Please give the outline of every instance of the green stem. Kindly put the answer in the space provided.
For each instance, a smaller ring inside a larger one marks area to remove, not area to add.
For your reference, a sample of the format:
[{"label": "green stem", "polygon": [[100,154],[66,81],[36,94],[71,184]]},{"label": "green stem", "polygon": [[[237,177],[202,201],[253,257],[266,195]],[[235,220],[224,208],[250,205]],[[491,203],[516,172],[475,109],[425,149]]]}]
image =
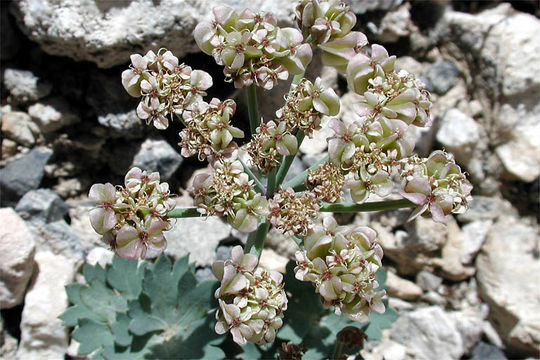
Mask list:
[{"label": "green stem", "polygon": [[264,194],[264,186],[258,178],[249,168],[239,157],[238,159],[241,163],[243,167],[245,172],[247,173],[250,178],[250,179],[254,181],[255,187],[258,192],[262,194]]},{"label": "green stem", "polygon": [[[277,173],[276,185],[278,186],[281,185],[285,178],[293,162],[296,155],[295,153],[295,155],[291,155],[285,156],[285,157],[281,164]],[[305,134],[303,130],[299,130],[296,135],[298,145],[297,150],[298,151],[305,137]]]},{"label": "green stem", "polygon": [[255,82],[246,88],[247,97],[248,101],[248,110],[250,126],[251,134],[255,134],[257,128],[260,124],[260,120],[258,112],[258,105],[257,100],[256,87]]},{"label": "green stem", "polygon": [[183,118],[184,117],[176,113],[175,114],[177,117],[182,123],[185,127],[188,127],[188,125]]},{"label": "green stem", "polygon": [[337,339],[336,340],[334,350],[331,359],[340,359],[342,354],[344,343],[341,341]]},{"label": "green stem", "polygon": [[267,183],[266,194],[267,198],[272,197],[274,193],[276,186],[276,176],[277,168],[274,168],[268,175],[267,179]]},{"label": "green stem", "polygon": [[300,238],[293,235],[293,236],[290,237],[294,240],[298,247],[302,250],[304,250],[304,246],[303,239]]},{"label": "green stem", "polygon": [[306,190],[305,183],[305,179],[307,175],[308,170],[312,170],[316,168],[323,163],[327,162],[328,160],[328,155],[327,155],[306,170],[300,174],[299,174],[289,181],[282,187],[287,188],[291,187],[296,191],[301,191]]},{"label": "green stem", "polygon": [[264,246],[264,242],[269,229],[269,225],[266,221],[266,218],[263,218],[256,231],[249,234],[247,242],[243,253],[250,253],[255,255],[260,258]]},{"label": "green stem", "polygon": [[335,204],[323,203],[319,211],[322,212],[333,212],[337,213],[358,212],[365,212],[385,210],[392,210],[404,208],[415,207],[415,204],[406,199],[401,199],[399,200],[394,200],[373,202],[369,202],[361,204]]},{"label": "green stem", "polygon": [[203,216],[202,214],[198,212],[196,207],[190,207],[188,208],[179,208],[171,210],[167,215],[167,217],[172,218],[182,218],[195,217],[199,217]]},{"label": "green stem", "polygon": [[296,85],[300,83],[300,81],[304,78],[305,74],[305,72],[303,72],[294,76],[292,81],[292,85]]}]

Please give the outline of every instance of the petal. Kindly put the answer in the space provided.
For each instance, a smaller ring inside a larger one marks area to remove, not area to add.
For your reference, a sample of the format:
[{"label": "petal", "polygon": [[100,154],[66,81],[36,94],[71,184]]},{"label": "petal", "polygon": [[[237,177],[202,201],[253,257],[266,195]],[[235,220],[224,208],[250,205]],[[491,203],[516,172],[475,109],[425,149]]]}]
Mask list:
[{"label": "petal", "polygon": [[114,186],[109,183],[104,184],[94,184],[91,188],[88,195],[90,199],[97,203],[103,204],[106,203],[111,204],[116,201],[116,190]]},{"label": "petal", "polygon": [[100,234],[104,234],[114,228],[117,222],[115,214],[112,209],[95,208],[90,211],[89,215],[91,224],[95,231]]}]

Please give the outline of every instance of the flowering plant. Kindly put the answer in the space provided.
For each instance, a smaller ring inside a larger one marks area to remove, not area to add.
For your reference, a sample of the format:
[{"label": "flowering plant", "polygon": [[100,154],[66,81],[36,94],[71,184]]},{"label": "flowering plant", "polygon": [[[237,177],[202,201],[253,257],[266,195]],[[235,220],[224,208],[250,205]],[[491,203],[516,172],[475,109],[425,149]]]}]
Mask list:
[{"label": "flowering plant", "polygon": [[[414,155],[414,127],[430,127],[430,96],[416,76],[395,68],[396,56],[390,56],[384,47],[376,44],[369,46],[365,35],[353,30],[357,17],[340,0],[301,0],[296,9],[297,28],[279,26],[271,14],[257,13],[247,9],[240,12],[224,7],[214,8],[214,20],[197,24],[193,34],[200,49],[222,65],[226,80],[246,89],[251,134],[243,144],[244,132],[232,124],[237,104],[231,99],[204,99],[205,91],[213,85],[209,73],[184,65],[168,50],[150,51],[145,55],[132,55],[130,68],[122,73],[122,82],[129,95],[142,98],[136,111],[139,117],[158,129],[166,129],[171,121],[179,121],[185,126],[179,135],[181,154],[186,157],[194,156],[210,165],[210,172],[197,175],[189,189],[195,201],[192,208],[175,208],[167,183],[161,183],[157,173],[147,173],[134,167],[126,176],[124,187],[96,183],[90,190],[90,197],[97,204],[90,214],[92,226],[111,246],[119,257],[144,258],[147,249],[165,249],[166,241],[162,231],[169,229],[172,218],[199,216],[224,216],[233,227],[249,234],[245,248],[234,247],[231,260],[215,263],[212,269],[220,284],[214,294],[217,301],[215,331],[219,334],[230,332],[236,344],[273,342],[282,324],[288,301],[282,274],[265,270],[258,263],[270,225],[298,244],[294,271],[296,279],[311,283],[323,306],[358,323],[368,323],[372,312],[385,313],[384,289],[375,275],[382,266],[383,253],[375,231],[365,226],[339,226],[333,218],[322,216],[323,212],[354,212],[416,207],[410,217],[431,216],[436,222],[444,222],[447,214],[464,212],[470,199],[471,185],[450,154],[438,150],[425,159]],[[303,140],[321,129],[325,116],[334,135],[328,138],[328,155],[303,173],[285,183],[285,178]],[[315,51],[321,52],[324,65],[333,67],[346,78],[349,90],[357,95],[357,102],[351,110],[342,111],[339,97],[333,89],[324,87],[320,78],[311,81],[303,77]],[[261,119],[258,114],[256,87],[267,90],[290,77],[294,75],[283,106],[276,111],[274,119]],[[392,194],[401,194],[400,200],[368,201],[374,197],[384,198]]]}]

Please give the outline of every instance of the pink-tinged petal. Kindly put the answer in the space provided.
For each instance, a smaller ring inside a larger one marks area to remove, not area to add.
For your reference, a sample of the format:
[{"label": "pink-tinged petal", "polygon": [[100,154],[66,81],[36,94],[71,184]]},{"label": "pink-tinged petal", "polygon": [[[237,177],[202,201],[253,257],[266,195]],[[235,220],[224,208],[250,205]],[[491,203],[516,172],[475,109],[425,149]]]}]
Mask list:
[{"label": "pink-tinged petal", "polygon": [[234,327],[236,328],[231,328],[231,333],[233,337],[233,341],[239,345],[245,345],[247,342],[246,338],[243,335],[238,327]]},{"label": "pink-tinged petal", "polygon": [[409,180],[404,188],[404,190],[408,193],[418,193],[427,196],[431,194],[431,186],[429,180],[429,179],[423,177],[421,178],[413,178],[410,182]]},{"label": "pink-tinged petal", "polygon": [[89,198],[95,202],[101,204],[106,204],[104,203],[113,204],[116,200],[116,190],[114,186],[109,183],[104,184],[93,184],[89,192]]},{"label": "pink-tinged petal", "polygon": [[231,323],[233,319],[238,319],[240,316],[241,311],[240,311],[239,307],[233,304],[227,304],[221,300],[220,299],[219,304],[221,309],[222,309],[225,319],[227,323]]},{"label": "pink-tinged petal", "polygon": [[118,232],[116,238],[116,243],[118,247],[122,247],[133,241],[139,241],[139,233],[137,229],[133,227],[128,225],[124,225]]},{"label": "pink-tinged petal", "polygon": [[213,81],[211,76],[207,72],[200,70],[194,70],[191,74],[191,84],[196,87],[200,90],[205,90],[209,88],[213,85]]},{"label": "pink-tinged petal", "polygon": [[107,209],[98,207],[91,210],[89,214],[91,224],[95,231],[100,234],[104,234],[114,228],[117,222],[115,214],[112,209]]},{"label": "pink-tinged petal", "polygon": [[428,210],[429,204],[427,203],[424,204],[418,207],[412,212],[407,220],[407,222],[413,221],[415,219],[419,216],[423,214],[424,212]]},{"label": "pink-tinged petal", "polygon": [[219,321],[217,321],[215,325],[215,332],[220,335],[224,334],[228,331],[229,327],[230,326],[227,326],[225,322]]},{"label": "pink-tinged petal", "polygon": [[281,284],[283,280],[283,276],[280,272],[276,271],[269,271],[270,276],[277,284]]},{"label": "pink-tinged petal", "polygon": [[242,257],[241,265],[245,270],[250,272],[254,270],[258,264],[258,259],[256,255],[252,254],[244,254],[243,259]]},{"label": "pink-tinged petal", "polygon": [[243,249],[240,245],[236,245],[231,251],[231,258],[233,263],[237,265],[240,265],[243,259],[244,253]]},{"label": "pink-tinged petal", "polygon": [[153,124],[153,125],[156,129],[161,130],[167,129],[168,125],[168,120],[165,116],[161,115],[158,116],[158,117],[154,119]]},{"label": "pink-tinged petal", "polygon": [[400,191],[400,195],[409,200],[415,204],[420,205],[426,204],[427,202],[427,196],[423,194],[419,193],[409,193],[402,191]]},{"label": "pink-tinged petal", "polygon": [[141,95],[139,86],[137,86],[139,78],[141,78],[131,69],[130,69],[123,71],[121,75],[122,83],[122,84],[130,96],[135,97],[140,97]]},{"label": "pink-tinged petal", "polygon": [[323,114],[326,115],[330,112],[329,109],[320,97],[313,99],[313,105],[314,109]]},{"label": "pink-tinged petal", "polygon": [[437,203],[431,203],[429,207],[429,209],[431,213],[433,221],[444,224],[446,224],[446,219],[442,209],[441,208]]},{"label": "pink-tinged petal", "polygon": [[138,240],[133,241],[129,242],[122,246],[117,246],[116,250],[116,254],[120,257],[126,258],[134,260],[144,257],[146,250],[145,246]]},{"label": "pink-tinged petal", "polygon": [[327,89],[320,94],[320,98],[326,105],[328,109],[328,112],[323,114],[330,116],[334,116],[338,114],[340,110],[340,102],[339,98],[333,89]]},{"label": "pink-tinged petal", "polygon": [[212,271],[214,275],[217,279],[221,281],[223,279],[224,271],[224,261],[217,261],[212,264]]},{"label": "pink-tinged petal", "polygon": [[139,54],[134,54],[130,56],[131,61],[133,66],[138,69],[144,70],[147,68],[148,60]]},{"label": "pink-tinged petal", "polygon": [[155,218],[151,218],[150,225],[146,228],[147,234],[148,232],[149,237],[153,237],[157,236],[162,235],[163,231],[167,229],[168,225],[169,225],[167,221],[159,220]]},{"label": "pink-tinged petal", "polygon": [[319,292],[322,297],[327,301],[329,301],[337,299],[338,297],[334,289],[334,287],[332,281],[328,280],[324,281],[323,280],[319,288]]},{"label": "pink-tinged petal", "polygon": [[230,294],[235,294],[248,287],[249,285],[249,281],[244,275],[240,274],[236,274],[228,283],[223,285],[222,288],[221,292],[223,295]]},{"label": "pink-tinged petal", "polygon": [[147,244],[149,249],[160,251],[164,251],[167,246],[166,238],[165,238],[162,233],[161,235],[153,237],[148,242]]}]

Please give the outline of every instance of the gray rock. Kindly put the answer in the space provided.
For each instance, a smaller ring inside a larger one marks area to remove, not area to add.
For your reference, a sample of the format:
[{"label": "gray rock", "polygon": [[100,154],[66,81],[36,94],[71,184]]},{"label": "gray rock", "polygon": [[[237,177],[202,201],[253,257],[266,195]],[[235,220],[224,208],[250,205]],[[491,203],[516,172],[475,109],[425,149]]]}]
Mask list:
[{"label": "gray rock", "polygon": [[1,159],[4,160],[8,159],[16,155],[18,149],[18,145],[15,141],[5,138],[3,140],[2,138],[1,151]]},{"label": "gray rock", "polygon": [[423,360],[430,360],[437,359],[441,360],[460,359],[464,352],[463,342],[458,330],[455,325],[453,320],[438,306],[430,307],[419,309],[399,317],[391,329],[391,339],[406,346],[411,358]]},{"label": "gray rock", "polygon": [[155,171],[159,171],[162,181],[168,181],[178,169],[183,161],[183,157],[170,145],[165,140],[155,139],[147,139],[142,143],[139,151],[134,157],[132,166],[138,167],[144,170]]},{"label": "gray rock", "polygon": [[493,345],[482,341],[480,341],[474,348],[470,360],[487,360],[485,359],[494,360],[509,360],[505,355],[500,349]]},{"label": "gray rock", "polygon": [[42,82],[30,71],[15,69],[6,69],[4,72],[4,84],[15,101],[16,102],[22,102],[35,101],[46,96],[51,92],[52,88],[51,84]]},{"label": "gray rock", "polygon": [[4,326],[2,317],[0,314],[0,358],[5,359],[14,359],[16,355],[17,347],[17,339],[11,336],[8,332],[4,330]]},{"label": "gray rock", "polygon": [[21,327],[21,338],[16,358],[33,360],[44,359],[63,359],[68,346],[68,336],[67,331],[59,317],[67,308],[68,302],[65,287],[73,281],[75,273],[75,265],[73,259],[47,251],[37,252],[35,258],[38,269],[36,276],[25,298],[25,304],[22,314]]},{"label": "gray rock", "polygon": [[221,240],[225,239],[230,236],[231,231],[231,227],[223,222],[218,217],[210,217],[206,218],[184,218],[176,219],[174,226],[171,230],[164,232],[167,242],[167,247],[165,253],[176,258],[189,254],[190,262],[194,263],[198,266],[210,266],[216,259],[216,248]]},{"label": "gray rock", "polygon": [[[496,98],[498,103],[491,105],[500,109],[490,119],[495,150],[509,176],[529,183],[540,175],[540,144],[532,134],[540,132],[540,105],[537,94],[540,90],[540,43],[536,40],[540,29],[540,23],[535,16],[513,10],[510,4],[505,3],[476,15],[450,11],[445,14],[445,21],[448,25],[448,34],[442,34],[446,40],[456,44],[463,53],[475,57],[477,66],[470,70],[477,83],[481,82],[484,94],[487,99]],[[506,44],[503,48],[499,44]]]},{"label": "gray rock", "polygon": [[218,261],[224,261],[231,258],[231,254],[233,246],[229,246],[221,245],[217,247],[216,251],[215,260]]},{"label": "gray rock", "polygon": [[107,133],[107,136],[114,137],[122,137],[128,139],[141,137],[145,133],[145,128],[142,121],[137,116],[135,110],[134,110],[123,113],[110,113],[98,116],[98,123],[111,131]]},{"label": "gray rock", "polygon": [[402,37],[410,36],[411,30],[417,30],[411,20],[411,15],[409,11],[410,5],[408,4],[404,4],[386,13],[378,26],[373,23],[368,23],[368,28],[375,34],[375,38],[378,42],[389,43],[397,42]]},{"label": "gray rock", "polygon": [[462,238],[464,247],[463,251],[461,255],[461,262],[464,264],[471,264],[473,261],[476,255],[480,250],[492,225],[492,221],[488,220],[483,221],[476,221],[465,225],[461,228],[462,232]]},{"label": "gray rock", "polygon": [[388,10],[401,4],[403,0],[352,0],[350,3],[352,11],[356,14],[363,14],[370,11],[383,10]]},{"label": "gray rock", "polygon": [[196,270],[195,275],[196,278],[198,282],[209,280],[216,280],[216,278],[213,273],[210,267],[205,267]]},{"label": "gray rock", "polygon": [[12,208],[0,208],[0,215],[2,222],[0,229],[0,309],[10,308],[21,303],[23,299],[25,291],[34,269],[34,258],[35,248],[34,239],[26,224],[15,212]]},{"label": "gray rock", "polygon": [[487,306],[483,305],[486,307],[485,311],[480,311],[477,309],[468,309],[464,311],[454,311],[449,313],[450,318],[454,321],[456,327],[461,336],[465,353],[469,355],[475,344],[479,342],[483,335],[484,319],[487,314]]},{"label": "gray rock", "polygon": [[110,250],[106,249],[102,247],[96,247],[89,251],[86,257],[86,263],[93,265],[99,264],[103,269],[107,265],[112,263],[112,260],[114,256],[114,252]]},{"label": "gray rock", "polygon": [[416,278],[416,282],[420,288],[421,288],[426,291],[437,291],[442,284],[442,278],[431,273],[427,271],[421,271],[417,274]]},{"label": "gray rock", "polygon": [[494,224],[488,234],[486,240],[476,261],[478,286],[481,297],[490,307],[489,319],[507,346],[508,354],[518,357],[536,356],[540,350],[540,329],[538,325],[540,321],[540,289],[538,285],[538,274],[540,274],[540,262],[537,255],[538,251],[538,226],[528,224],[513,218],[504,217]]},{"label": "gray rock", "polygon": [[42,235],[40,248],[47,248],[56,254],[60,254],[64,256],[69,257],[75,261],[83,261],[85,252],[88,252],[90,247],[93,247],[92,244],[86,244],[81,242],[79,236],[76,231],[69,226],[64,220],[54,221],[43,226],[39,225],[39,231]]},{"label": "gray rock", "polygon": [[2,119],[1,128],[4,136],[26,147],[33,147],[39,138],[40,130],[37,125],[33,123],[29,115],[23,112],[7,112],[2,114]]},{"label": "gray rock", "polygon": [[323,153],[327,147],[327,143],[326,139],[333,136],[335,134],[333,130],[328,127],[328,118],[324,117],[321,123],[322,129],[313,132],[313,138],[306,137],[301,145],[299,149],[303,154],[314,156]]},{"label": "gray rock", "polygon": [[66,126],[74,124],[80,121],[80,119],[70,107],[68,103],[65,99],[58,97],[54,97],[42,102],[31,105],[28,109],[29,114],[40,128],[42,132],[47,133],[56,131]]},{"label": "gray rock", "polygon": [[2,169],[0,169],[0,192],[2,192],[2,202],[9,203],[15,202],[27,192],[38,188],[44,174],[44,168],[53,152],[46,148],[35,148],[21,157],[9,163]]},{"label": "gray rock", "polygon": [[63,220],[68,213],[68,208],[64,201],[59,197],[57,193],[49,189],[39,189],[30,191],[24,195],[18,203],[15,209],[23,219],[27,220],[40,221],[46,223]]},{"label": "gray rock", "polygon": [[285,178],[284,183],[292,179],[297,175],[303,172],[306,168],[301,159],[297,156],[296,156],[293,161]]},{"label": "gray rock", "polygon": [[110,67],[128,62],[130,54],[136,49],[143,53],[150,49],[157,51],[159,47],[166,47],[181,58],[187,54],[199,51],[192,36],[192,31],[198,22],[211,19],[211,9],[219,4],[231,6],[238,10],[248,7],[261,11],[270,11],[279,23],[292,24],[292,15],[296,4],[290,1],[280,0],[271,2],[260,0],[254,1],[222,0],[218,2],[207,0],[183,0],[139,1],[127,2],[123,0],[82,2],[78,1],[65,1],[60,4],[53,0],[35,2],[31,0],[23,0],[13,3],[14,11],[23,32],[42,47],[47,53],[54,55],[68,56],[78,61],[82,60],[95,62],[100,67]]},{"label": "gray rock", "polygon": [[437,141],[445,147],[449,151],[453,153],[457,162],[467,165],[471,159],[473,151],[481,139],[481,129],[476,121],[456,108],[454,108],[447,111],[443,117],[440,127],[436,135]]},{"label": "gray rock", "polygon": [[517,217],[518,215],[517,211],[513,208],[511,203],[506,200],[494,197],[479,196],[474,196],[469,208],[465,213],[458,215],[458,220],[465,223],[477,221],[497,220],[502,217]]},{"label": "gray rock", "polygon": [[457,82],[459,74],[457,67],[451,62],[447,60],[437,60],[433,65],[429,67],[425,75],[426,79],[431,83],[433,87],[433,91],[439,94],[444,94],[450,90]]}]

